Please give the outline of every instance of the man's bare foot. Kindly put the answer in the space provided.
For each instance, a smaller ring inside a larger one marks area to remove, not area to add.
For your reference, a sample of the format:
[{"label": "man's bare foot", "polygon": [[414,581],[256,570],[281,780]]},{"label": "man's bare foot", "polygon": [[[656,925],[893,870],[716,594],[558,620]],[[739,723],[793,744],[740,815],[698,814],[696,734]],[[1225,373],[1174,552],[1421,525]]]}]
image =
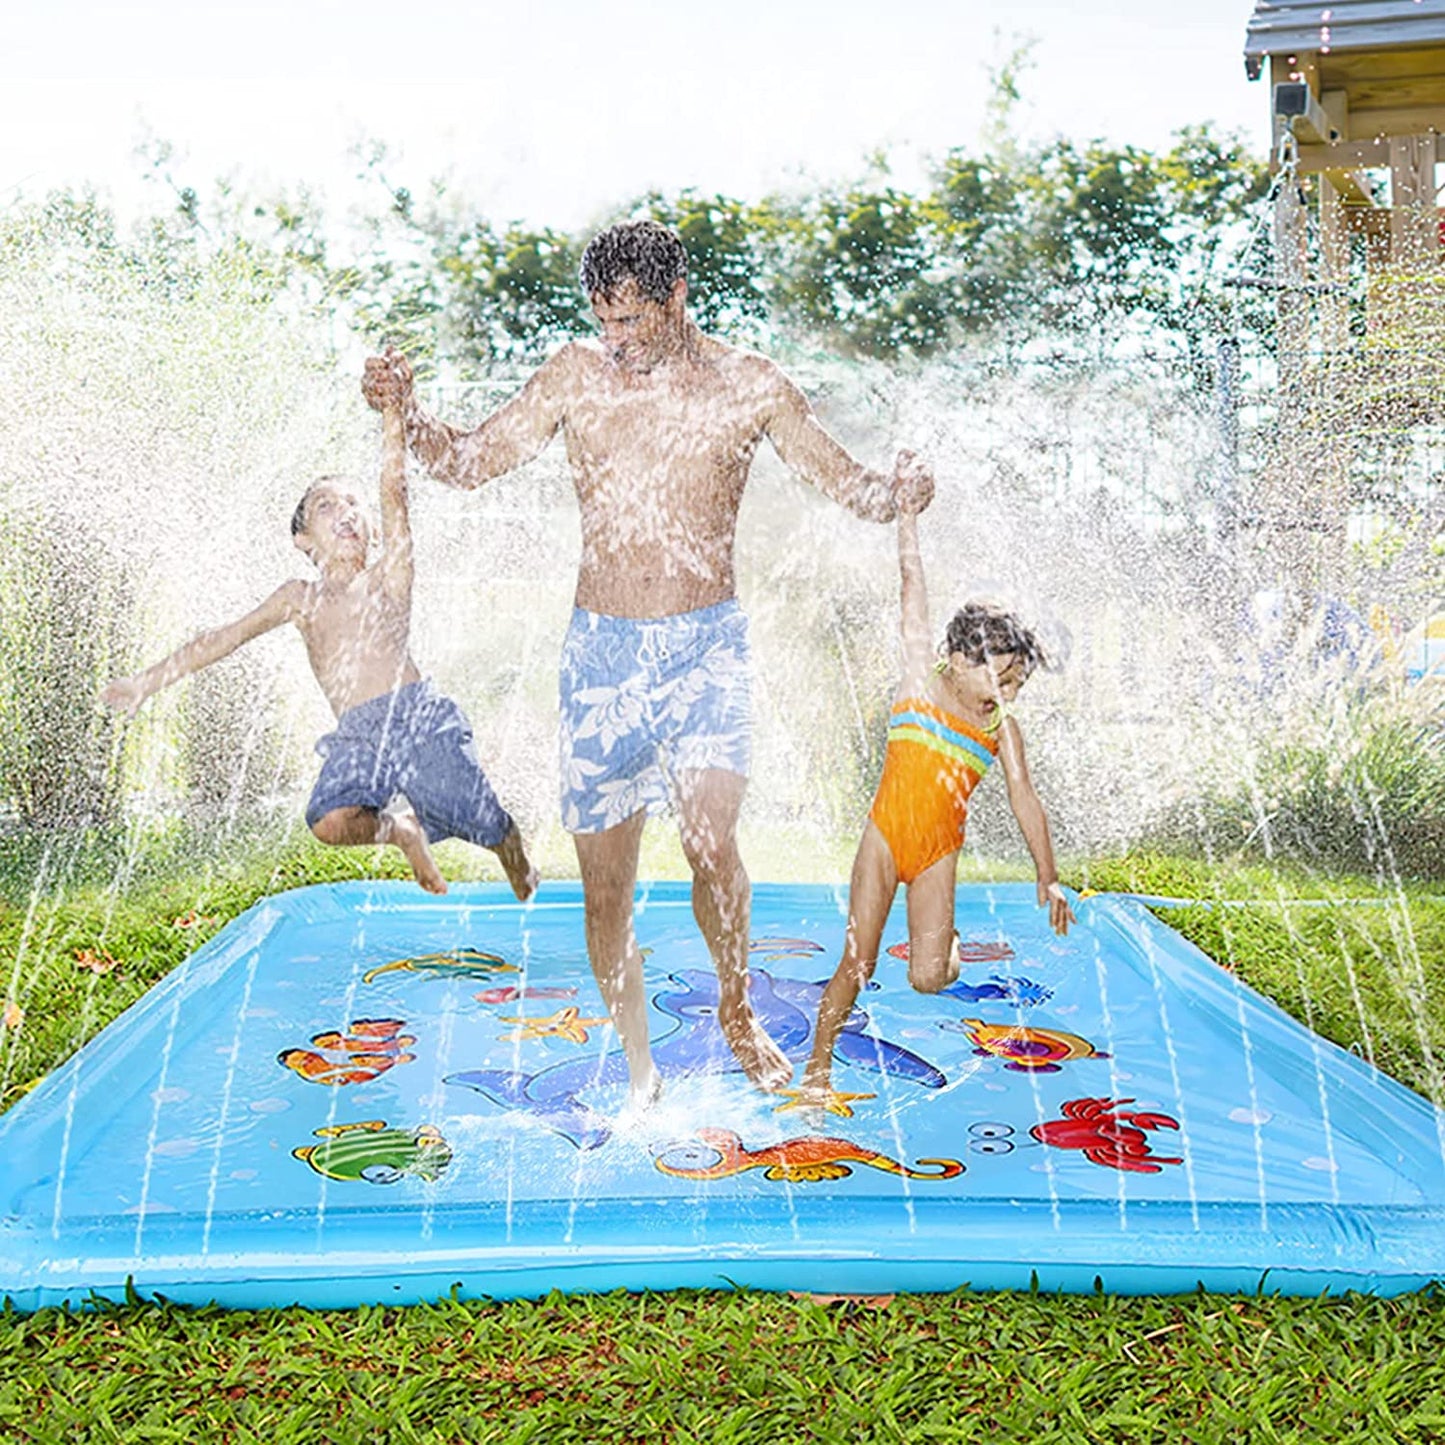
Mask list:
[{"label": "man's bare foot", "polygon": [[411,867],[417,882],[426,891],[439,895],[447,893],[447,885],[434,860],[423,829],[410,807],[396,808],[389,806],[379,812],[378,818],[377,841],[394,845],[401,851]]},{"label": "man's bare foot", "polygon": [[652,1108],[661,1100],[663,1093],[663,1081],[654,1068],[644,1080],[632,1083],[627,1102],[619,1112],[613,1126],[621,1132],[636,1127],[644,1121]]},{"label": "man's bare foot", "polygon": [[628,1110],[638,1112],[645,1111],[659,1102],[663,1095],[664,1087],[661,1075],[653,1068],[647,1077],[632,1084],[629,1093]]},{"label": "man's bare foot", "polygon": [[535,894],[540,880],[539,874],[528,858],[518,830],[514,827],[494,850],[516,897],[524,903]]},{"label": "man's bare foot", "polygon": [[768,1092],[778,1092],[792,1080],[793,1065],[763,1028],[748,1004],[740,1009],[719,1008],[718,1020],[728,1044],[747,1077],[755,1086]]}]

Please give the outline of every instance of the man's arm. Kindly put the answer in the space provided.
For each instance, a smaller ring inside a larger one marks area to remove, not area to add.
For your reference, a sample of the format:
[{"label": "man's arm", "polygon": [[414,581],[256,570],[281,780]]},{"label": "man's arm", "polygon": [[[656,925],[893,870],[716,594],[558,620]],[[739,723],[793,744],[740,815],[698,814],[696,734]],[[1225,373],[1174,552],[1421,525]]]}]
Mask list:
[{"label": "man's arm", "polygon": [[999,755],[1003,765],[1008,799],[1036,868],[1038,903],[1049,908],[1051,928],[1062,936],[1076,920],[1059,883],[1046,814],[1029,775],[1021,732],[1013,718],[1005,716],[999,728]]},{"label": "man's arm", "polygon": [[780,369],[772,368],[771,409],[764,428],[781,460],[811,485],[866,520],[893,522],[904,503],[913,511],[922,511],[933,498],[932,473],[910,452],[900,452],[893,477],[866,468],[823,429],[802,391]]},{"label": "man's arm", "polygon": [[406,474],[406,432],[401,408],[389,405],[382,413],[383,432],[380,495],[382,552],[379,564],[383,586],[393,596],[404,602],[409,601],[413,582],[413,544],[410,526]]},{"label": "man's arm", "polygon": [[200,634],[161,660],[133,675],[113,681],[102,692],[103,701],[116,709],[132,715],[149,696],[186,676],[214,663],[256,637],[297,616],[305,584],[294,580],[284,584],[248,614],[232,622]]},{"label": "man's arm", "polygon": [[379,410],[398,405],[403,413],[407,444],[435,479],[461,489],[473,489],[522,465],[542,452],[563,421],[565,385],[573,367],[566,347],[541,366],[515,396],[475,428],[467,432],[442,422],[424,410],[415,398],[410,364],[395,350],[367,360],[361,387],[369,404]]}]

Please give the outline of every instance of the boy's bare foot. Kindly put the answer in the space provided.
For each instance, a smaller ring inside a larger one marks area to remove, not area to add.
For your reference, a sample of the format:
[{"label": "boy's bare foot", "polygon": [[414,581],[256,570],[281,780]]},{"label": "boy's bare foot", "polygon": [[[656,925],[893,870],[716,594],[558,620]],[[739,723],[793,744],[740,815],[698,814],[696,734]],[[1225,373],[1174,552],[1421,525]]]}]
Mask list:
[{"label": "boy's bare foot", "polygon": [[423,829],[410,807],[398,808],[389,805],[380,811],[378,817],[377,842],[393,844],[402,852],[411,867],[417,882],[425,891],[440,895],[447,893],[447,885],[434,860]]},{"label": "boy's bare foot", "polygon": [[514,827],[494,850],[516,897],[524,903],[535,894],[540,880],[539,874],[528,858],[518,830]]},{"label": "boy's bare foot", "polygon": [[745,1005],[740,1009],[719,1008],[718,1020],[728,1044],[747,1077],[755,1086],[768,1092],[778,1092],[792,1080],[793,1065],[760,1024],[750,1006]]}]

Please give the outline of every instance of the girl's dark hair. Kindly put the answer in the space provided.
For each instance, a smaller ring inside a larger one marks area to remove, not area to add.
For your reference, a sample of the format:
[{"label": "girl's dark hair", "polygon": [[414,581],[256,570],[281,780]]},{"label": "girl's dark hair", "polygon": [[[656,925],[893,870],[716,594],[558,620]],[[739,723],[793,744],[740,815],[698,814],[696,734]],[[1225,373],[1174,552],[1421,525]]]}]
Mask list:
[{"label": "girl's dark hair", "polygon": [[686,278],[687,256],[682,241],[673,231],[652,219],[618,223],[594,237],[585,248],[580,265],[580,282],[587,296],[611,296],[624,279],[631,276],[645,296],[659,304],[667,303],[677,280]]},{"label": "girl's dark hair", "polygon": [[1037,668],[1049,666],[1049,658],[1036,635],[1012,613],[984,603],[970,602],[957,611],[947,626],[945,648],[948,653],[961,652],[971,664],[980,665],[990,656],[1012,655],[1020,659],[1027,677]]}]

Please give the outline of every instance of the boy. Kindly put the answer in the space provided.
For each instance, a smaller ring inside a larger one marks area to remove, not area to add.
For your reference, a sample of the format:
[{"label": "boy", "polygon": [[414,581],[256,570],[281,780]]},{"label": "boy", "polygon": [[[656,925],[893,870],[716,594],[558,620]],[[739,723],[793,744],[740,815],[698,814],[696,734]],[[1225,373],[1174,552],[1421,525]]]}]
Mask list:
[{"label": "boy", "polygon": [[414,559],[406,491],[404,427],[399,407],[383,412],[380,558],[368,566],[371,530],[354,490],[344,478],[324,477],[307,488],[290,520],[293,541],[318,569],[315,581],[288,580],[246,616],[200,635],[144,671],[108,684],[102,696],[109,705],[132,715],[150,694],[215,662],[264,632],[289,621],[301,632],[314,674],[337,718],[337,729],[316,744],[324,763],[307,808],[306,821],[320,841],[335,845],[392,844],[404,854],[419,884],[430,893],[447,892],[428,843],[452,835],[494,850],[518,899],[529,899],[539,882],[514,823],[499,803],[477,760],[469,724],[457,704],[424,681],[408,651]]}]

